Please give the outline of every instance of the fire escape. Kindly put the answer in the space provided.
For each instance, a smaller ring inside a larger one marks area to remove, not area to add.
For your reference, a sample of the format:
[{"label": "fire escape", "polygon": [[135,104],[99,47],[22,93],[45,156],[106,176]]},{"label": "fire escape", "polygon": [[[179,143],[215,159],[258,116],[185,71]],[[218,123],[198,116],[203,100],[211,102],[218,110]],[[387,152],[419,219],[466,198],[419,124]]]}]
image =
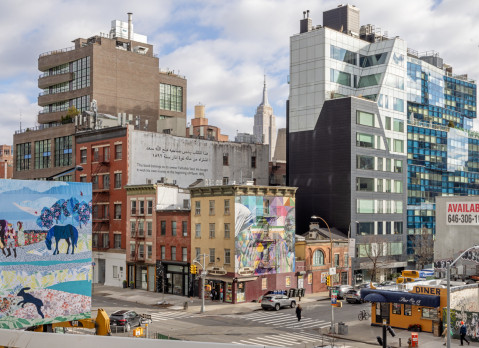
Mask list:
[{"label": "fire escape", "polygon": [[[131,256],[132,261],[136,263],[141,262],[142,264],[145,260],[145,212],[144,205],[137,209],[136,206],[132,208],[131,215],[136,217],[135,223],[135,227],[132,231],[132,238],[135,242],[135,248],[133,253]],[[144,201],[140,201],[139,203],[144,203]]]},{"label": "fire escape", "polygon": [[[93,197],[92,201],[93,207],[93,232],[98,234],[100,237],[97,244],[97,249],[102,250],[110,248],[110,242],[109,237],[107,241],[103,238],[104,233],[109,235],[110,205],[110,197],[109,193],[110,185],[110,178],[109,174],[110,164],[109,148],[95,148],[93,152],[93,159],[91,165],[91,177]],[[100,149],[104,150],[102,154],[99,153]],[[102,177],[101,184],[100,183],[100,176]],[[103,173],[108,175],[98,175]],[[108,177],[107,181],[104,180]]]}]

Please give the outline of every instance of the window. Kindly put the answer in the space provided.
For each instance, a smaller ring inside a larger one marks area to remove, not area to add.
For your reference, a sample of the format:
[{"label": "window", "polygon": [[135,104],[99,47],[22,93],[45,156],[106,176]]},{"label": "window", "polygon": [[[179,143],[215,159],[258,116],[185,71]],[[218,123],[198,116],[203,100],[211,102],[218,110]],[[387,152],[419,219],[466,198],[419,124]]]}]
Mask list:
[{"label": "window", "polygon": [[357,124],[361,125],[374,127],[375,125],[375,115],[373,114],[358,110],[357,113]]},{"label": "window", "polygon": [[188,235],[187,226],[188,228],[188,222],[186,221],[182,221],[182,235],[183,237],[187,237]]},{"label": "window", "polygon": [[184,199],[183,202],[183,207],[184,209],[188,209],[190,208],[189,201],[188,199]]},{"label": "window", "polygon": [[343,263],[344,261],[343,267],[349,267],[349,258],[348,253],[344,253],[343,256],[344,258]]},{"label": "window", "polygon": [[99,150],[98,148],[94,148],[92,149],[93,153],[93,157],[92,155],[93,159],[92,162],[98,162],[99,160]]},{"label": "window", "polygon": [[404,151],[403,141],[404,140],[394,139],[394,151],[399,153],[403,153]]},{"label": "window", "polygon": [[143,237],[144,235],[144,221],[142,220],[141,219],[138,223],[138,232],[139,236]]},{"label": "window", "polygon": [[397,303],[392,303],[392,314],[402,315],[401,314],[401,304]]},{"label": "window", "polygon": [[391,74],[389,74],[386,76],[386,80],[385,82],[386,86],[387,86],[404,90],[404,79],[403,77]]},{"label": "window", "polygon": [[404,315],[407,316],[412,316],[412,305],[410,304],[404,304]]},{"label": "window", "polygon": [[379,178],[377,180],[377,185],[376,192],[384,192],[383,185],[383,179]]},{"label": "window", "polygon": [[256,156],[251,156],[251,168],[256,168]]},{"label": "window", "polygon": [[114,234],[114,248],[119,249],[121,248],[121,234]]},{"label": "window", "polygon": [[395,183],[395,192],[398,193],[403,193],[403,188],[402,181],[398,180],[396,180]]},{"label": "window", "polygon": [[435,308],[424,308],[423,306],[422,311],[422,318],[427,319],[437,319],[438,317],[438,310]]},{"label": "window", "polygon": [[215,215],[215,202],[214,200],[210,200],[209,203],[209,215]]},{"label": "window", "polygon": [[103,248],[109,248],[109,235],[108,233],[104,233],[102,236]]},{"label": "window", "polygon": [[103,189],[109,190],[110,188],[110,176],[109,174],[105,174],[104,176],[103,174]]},{"label": "window", "polygon": [[382,75],[382,73],[377,73],[379,74],[374,74],[360,77],[359,83],[358,84],[358,88],[360,88],[378,85],[381,79]]},{"label": "window", "polygon": [[229,183],[229,178],[227,177],[223,177],[222,184],[224,185],[228,185]]},{"label": "window", "polygon": [[98,235],[97,233],[93,233],[92,236],[92,248],[97,248],[98,246]]},{"label": "window", "polygon": [[136,233],[136,222],[134,221],[130,221],[130,227],[131,237],[135,237]]},{"label": "window", "polygon": [[87,162],[87,149],[81,149],[80,152],[80,163],[82,164],[86,164]]},{"label": "window", "polygon": [[183,91],[182,87],[166,84],[160,83],[160,109],[181,112],[183,111]]},{"label": "window", "polygon": [[356,178],[357,184],[357,191],[363,191],[370,192],[374,192],[374,179],[372,178],[364,178],[358,177]]},{"label": "window", "polygon": [[357,234],[362,235],[373,235],[374,233],[374,223],[372,222],[358,222],[357,225]]},{"label": "window", "polygon": [[330,68],[330,81],[336,83],[350,87],[351,87],[351,74],[341,71]]},{"label": "window", "polygon": [[162,220],[160,224],[161,228],[160,234],[163,236],[167,235],[166,234],[166,221]]},{"label": "window", "polygon": [[92,175],[92,189],[94,190],[98,189],[98,179],[99,181],[98,175],[94,175],[93,177]]},{"label": "window", "polygon": [[319,266],[324,265],[324,253],[320,250],[316,250],[313,255],[313,266]]},{"label": "window", "polygon": [[101,159],[105,162],[109,162],[110,158],[110,146],[109,148],[108,146],[103,148],[103,159]]},{"label": "window", "polygon": [[130,256],[131,258],[135,258],[135,243],[131,243],[130,246]]},{"label": "window", "polygon": [[152,236],[152,221],[147,221],[147,234],[148,236]]},{"label": "window", "polygon": [[195,250],[195,258],[197,259],[201,253],[201,249],[198,247],[196,247]]},{"label": "window", "polygon": [[402,173],[403,170],[402,169],[403,161],[401,160],[395,160],[394,163],[394,172],[401,173]]},{"label": "window", "polygon": [[215,237],[215,223],[210,223],[209,226],[209,237],[210,239],[214,239]]},{"label": "window", "polygon": [[[403,230],[403,223],[401,221],[397,221],[395,222],[394,223],[394,234],[402,234]],[[402,245],[400,245],[399,248],[399,253],[402,253]]]},{"label": "window", "polygon": [[359,133],[357,133],[357,140],[356,144],[358,147],[373,148],[374,148],[374,136],[369,134]]},{"label": "window", "polygon": [[153,201],[151,200],[147,200],[147,215],[152,215],[153,203]]},{"label": "window", "polygon": [[[55,163],[55,167],[68,166],[72,166],[72,136],[65,136],[63,137],[55,138],[54,141],[55,151],[55,155],[54,159]],[[86,149],[85,152],[85,162],[81,163],[86,163]]]},{"label": "window", "polygon": [[199,223],[195,224],[195,238],[201,238],[201,225],[202,224]]},{"label": "window", "polygon": [[182,247],[182,261],[187,261],[187,247]]},{"label": "window", "polygon": [[393,131],[399,132],[403,133],[404,131],[404,122],[403,120],[395,119],[393,121]]},{"label": "window", "polygon": [[210,248],[209,251],[209,263],[215,263],[215,250],[214,248]]},{"label": "window", "polygon": [[118,270],[118,266],[113,266],[113,278],[117,278],[119,277]]},{"label": "window", "polygon": [[340,255],[338,254],[334,254],[334,264],[336,267],[340,267],[339,266]]},{"label": "window", "polygon": [[394,97],[393,100],[393,109],[400,112],[404,112],[404,100],[399,98]]},{"label": "window", "polygon": [[150,259],[152,258],[152,246],[153,245],[149,244],[147,246],[147,258]]},{"label": "window", "polygon": [[229,199],[225,199],[224,202],[224,215],[229,215],[230,213],[230,201]]},{"label": "window", "polygon": [[177,223],[176,221],[172,221],[171,224],[172,236],[177,236]]},{"label": "window", "polygon": [[226,154],[223,154],[223,164],[224,166],[228,166],[229,164],[229,160],[227,152]]},{"label": "window", "polygon": [[137,201],[135,200],[131,200],[131,215],[136,215],[137,211],[136,209],[137,205]]},{"label": "window", "polygon": [[356,53],[342,48],[331,45],[330,48],[330,58],[338,60],[349,64],[356,65],[357,65],[357,57]]},{"label": "window", "polygon": [[224,239],[230,239],[230,225],[229,223],[225,223],[224,226]]},{"label": "window", "polygon": [[17,171],[28,170],[30,169],[31,155],[31,143],[24,143],[22,144],[17,144],[16,149],[17,153],[17,157],[16,166]]},{"label": "window", "polygon": [[140,215],[144,215],[144,202],[145,201],[141,200],[139,202],[139,213]]},{"label": "window", "polygon": [[160,250],[161,254],[161,259],[164,260],[166,259],[166,248],[165,246],[161,246]]},{"label": "window", "polygon": [[172,246],[171,249],[171,260],[176,260],[176,246]]},{"label": "window", "polygon": [[374,170],[374,157],[372,156],[357,155],[357,169],[363,169],[370,170]]},{"label": "window", "polygon": [[360,67],[364,68],[387,63],[386,62],[387,56],[387,52],[383,52],[385,53],[374,54],[376,55],[366,56],[360,55],[359,61],[360,63]]},{"label": "window", "polygon": [[122,158],[122,144],[116,144],[115,147],[115,160],[121,160]]},{"label": "window", "polygon": [[225,252],[224,259],[224,264],[230,264],[231,262],[231,253],[230,249],[225,249],[224,252]]},{"label": "window", "polygon": [[39,169],[48,168],[50,167],[51,151],[51,140],[47,140],[35,141],[35,169]]},{"label": "window", "polygon": [[383,159],[382,157],[378,157],[377,160],[377,169],[378,171],[382,171],[384,170],[383,163]]},{"label": "window", "polygon": [[385,129],[387,130],[391,130],[391,117],[387,117],[386,115],[385,120]]},{"label": "window", "polygon": [[[85,57],[72,62],[72,67],[71,72],[73,72],[72,90],[82,89],[90,86],[90,56]],[[81,109],[75,105],[77,109]]]},{"label": "window", "polygon": [[201,213],[201,202],[199,201],[195,201],[195,215],[200,215]]},{"label": "window", "polygon": [[117,189],[122,187],[122,173],[115,173],[114,176],[115,180],[115,184],[114,188],[116,188]]},{"label": "window", "polygon": [[114,204],[115,219],[121,219],[121,204]]}]

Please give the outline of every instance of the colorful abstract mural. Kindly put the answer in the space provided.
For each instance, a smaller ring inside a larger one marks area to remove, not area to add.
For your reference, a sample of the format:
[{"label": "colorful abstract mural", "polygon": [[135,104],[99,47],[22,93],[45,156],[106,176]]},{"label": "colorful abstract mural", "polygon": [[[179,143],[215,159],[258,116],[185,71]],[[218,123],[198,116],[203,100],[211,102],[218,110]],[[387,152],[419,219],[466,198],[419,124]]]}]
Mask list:
[{"label": "colorful abstract mural", "polygon": [[91,290],[92,268],[91,236],[92,188],[91,183],[74,183],[50,181],[0,180],[0,328],[16,329],[51,323],[91,318]]},{"label": "colorful abstract mural", "polygon": [[294,272],[295,268],[295,254],[294,250],[295,236],[295,198],[287,197],[257,196],[236,196],[235,201],[235,269],[237,273],[245,269],[253,269],[255,275]]}]

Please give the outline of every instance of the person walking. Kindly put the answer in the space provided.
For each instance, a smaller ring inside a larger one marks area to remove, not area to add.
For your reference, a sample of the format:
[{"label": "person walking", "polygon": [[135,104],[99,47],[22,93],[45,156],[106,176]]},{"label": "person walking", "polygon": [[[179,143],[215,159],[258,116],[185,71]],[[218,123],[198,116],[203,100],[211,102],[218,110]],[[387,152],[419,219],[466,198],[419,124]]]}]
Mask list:
[{"label": "person walking", "polygon": [[448,328],[447,327],[447,323],[446,325],[445,323],[444,328],[442,335],[444,338],[444,344],[442,345],[446,345],[447,343],[447,332]]},{"label": "person walking", "polygon": [[301,319],[302,308],[301,305],[298,305],[296,308],[296,314],[298,321],[299,323]]},{"label": "person walking", "polygon": [[464,322],[462,321],[461,320],[460,334],[460,338],[461,344],[459,345],[463,346],[463,340],[467,342],[468,346],[470,343],[466,336],[467,332],[467,328]]}]

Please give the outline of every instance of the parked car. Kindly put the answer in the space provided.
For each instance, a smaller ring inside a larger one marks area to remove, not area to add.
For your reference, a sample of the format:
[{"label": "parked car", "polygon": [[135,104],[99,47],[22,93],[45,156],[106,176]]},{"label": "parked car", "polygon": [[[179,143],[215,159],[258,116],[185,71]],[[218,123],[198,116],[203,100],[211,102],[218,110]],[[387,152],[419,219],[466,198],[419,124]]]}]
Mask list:
[{"label": "parked car", "polygon": [[395,281],[385,281],[383,282],[382,282],[378,285],[383,286],[390,286],[397,285]]},{"label": "parked car", "polygon": [[132,326],[142,326],[142,318],[139,314],[134,311],[128,310],[118,310],[110,315],[110,326],[121,326],[125,327],[125,331],[129,331]]},{"label": "parked car", "polygon": [[337,293],[338,300],[339,299],[344,299],[347,292],[354,288],[350,285],[334,285],[336,286],[332,286],[330,290],[330,294],[332,294],[332,292],[334,289]]},{"label": "parked car", "polygon": [[361,288],[357,287],[359,288],[354,288],[350,290],[347,292],[345,297],[347,302],[350,303],[362,303],[365,301],[361,298],[360,294]]},{"label": "parked car", "polygon": [[296,305],[296,300],[285,295],[274,295],[270,294],[272,295],[267,295],[263,296],[261,303],[261,307],[264,309],[273,309],[278,310],[282,307],[289,307],[294,308]]}]

